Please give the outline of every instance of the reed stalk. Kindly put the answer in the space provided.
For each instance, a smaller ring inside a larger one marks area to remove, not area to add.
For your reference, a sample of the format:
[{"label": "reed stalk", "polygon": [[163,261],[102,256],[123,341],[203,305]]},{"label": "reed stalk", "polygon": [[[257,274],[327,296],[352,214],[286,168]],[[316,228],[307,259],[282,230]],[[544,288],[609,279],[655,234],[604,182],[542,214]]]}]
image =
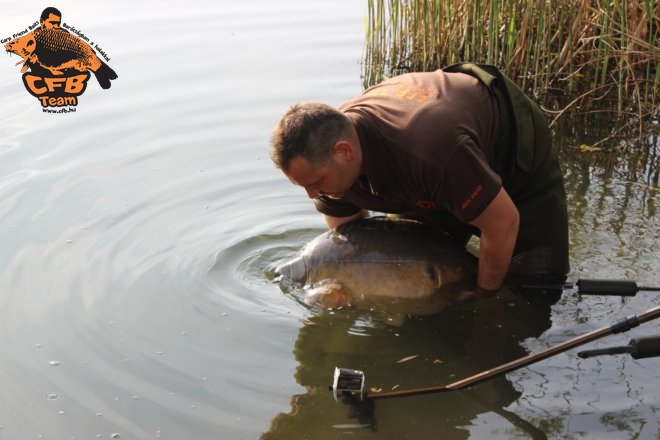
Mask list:
[{"label": "reed stalk", "polygon": [[[633,111],[641,116],[660,117],[657,103],[660,90],[660,2],[654,0],[368,0],[366,47],[363,74],[365,88],[387,77],[410,71],[428,71],[461,61],[471,61],[496,65],[528,92],[539,98],[556,93],[582,107],[588,104],[588,98],[575,101],[575,97],[596,95],[615,99],[618,114]],[[560,100],[554,100],[557,110],[562,110]]]}]

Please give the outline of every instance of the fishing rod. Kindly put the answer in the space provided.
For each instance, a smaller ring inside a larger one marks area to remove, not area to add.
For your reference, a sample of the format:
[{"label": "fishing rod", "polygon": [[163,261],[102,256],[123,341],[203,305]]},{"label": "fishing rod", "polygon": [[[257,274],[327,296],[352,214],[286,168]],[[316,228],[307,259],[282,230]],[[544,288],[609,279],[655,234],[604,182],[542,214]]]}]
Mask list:
[{"label": "fishing rod", "polygon": [[[364,382],[365,377],[363,371],[346,368],[335,368],[333,384],[329,387],[336,400],[341,396],[350,401],[374,400],[427,394],[441,392],[458,390],[472,386],[494,377],[508,373],[584,344],[611,334],[622,333],[653,319],[660,317],[660,306],[656,306],[638,314],[621,319],[613,324],[596,329],[546,349],[531,354],[444,386],[436,386],[371,394],[364,391]],[[651,345],[654,351],[657,347],[644,341],[644,344]],[[635,346],[640,347],[639,342]]]},{"label": "fishing rod", "polygon": [[565,290],[570,290],[577,286],[577,294],[594,295],[617,296],[634,296],[641,291],[656,291],[660,292],[660,287],[646,286],[639,286],[635,281],[623,280],[595,279],[580,279],[574,284],[570,282],[562,284],[522,284],[522,289],[533,289],[546,290],[554,292],[562,292]]}]

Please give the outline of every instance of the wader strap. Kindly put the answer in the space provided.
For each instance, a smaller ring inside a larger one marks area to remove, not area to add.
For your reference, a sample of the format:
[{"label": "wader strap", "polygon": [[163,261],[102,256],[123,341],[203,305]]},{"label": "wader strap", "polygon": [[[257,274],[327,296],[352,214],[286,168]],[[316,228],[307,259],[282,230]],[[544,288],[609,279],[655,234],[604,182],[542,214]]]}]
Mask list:
[{"label": "wader strap", "polygon": [[[507,133],[498,132],[498,139],[495,153],[499,163],[511,148],[515,148],[516,165],[525,173],[530,172],[534,165],[534,126],[529,98],[508,78],[494,66],[486,64],[464,63],[459,63],[441,69],[446,72],[457,72],[470,75],[481,81],[496,97],[501,108],[500,123],[500,130],[506,127]],[[508,124],[509,114],[513,124]],[[506,105],[506,110],[501,106]],[[505,164],[497,163],[501,166]],[[503,147],[505,151],[501,151]]]}]

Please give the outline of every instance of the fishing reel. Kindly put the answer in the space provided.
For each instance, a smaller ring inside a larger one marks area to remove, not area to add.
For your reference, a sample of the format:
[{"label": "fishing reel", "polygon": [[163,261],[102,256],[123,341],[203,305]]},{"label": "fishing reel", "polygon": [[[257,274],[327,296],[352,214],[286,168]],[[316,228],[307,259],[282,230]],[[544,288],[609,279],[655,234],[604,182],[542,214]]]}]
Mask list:
[{"label": "fishing reel", "polygon": [[363,371],[351,369],[335,367],[334,374],[333,383],[330,388],[336,401],[338,401],[340,397],[349,400],[363,400],[364,396],[364,387],[365,377]]},{"label": "fishing reel", "polygon": [[349,406],[348,419],[358,419],[358,424],[354,427],[368,428],[375,432],[377,429],[377,422],[375,416],[375,407],[372,399],[368,399],[364,391],[364,387],[365,377],[362,371],[353,369],[336,367],[334,371],[333,383],[329,388],[333,395],[336,401]]}]

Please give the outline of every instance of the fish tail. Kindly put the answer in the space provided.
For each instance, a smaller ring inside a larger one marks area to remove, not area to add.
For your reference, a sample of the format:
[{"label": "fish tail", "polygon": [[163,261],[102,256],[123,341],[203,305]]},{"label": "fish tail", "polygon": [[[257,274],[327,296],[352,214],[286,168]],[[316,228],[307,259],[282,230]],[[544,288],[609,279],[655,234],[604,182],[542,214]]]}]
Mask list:
[{"label": "fish tail", "polygon": [[107,89],[111,87],[111,83],[110,81],[118,78],[118,76],[113,69],[106,64],[101,61],[101,65],[94,73],[100,85],[103,89]]}]

